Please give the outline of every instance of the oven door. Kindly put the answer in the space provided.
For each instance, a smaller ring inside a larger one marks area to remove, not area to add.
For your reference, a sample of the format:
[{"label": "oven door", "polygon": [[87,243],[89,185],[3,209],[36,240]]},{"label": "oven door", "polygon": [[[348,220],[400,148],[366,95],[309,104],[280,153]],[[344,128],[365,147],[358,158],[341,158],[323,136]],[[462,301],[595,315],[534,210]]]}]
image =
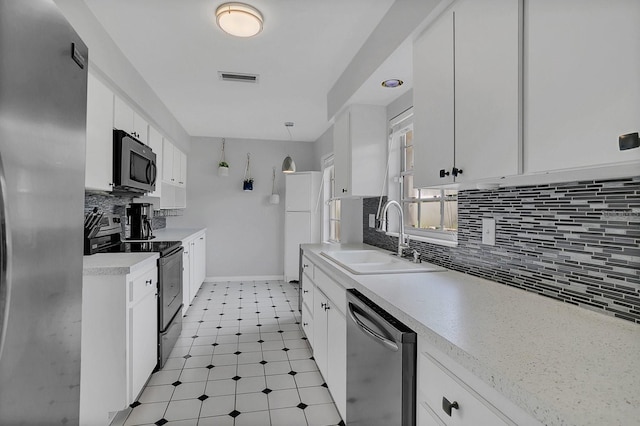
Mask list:
[{"label": "oven door", "polygon": [[159,291],[159,311],[159,332],[165,332],[171,321],[171,320],[182,307],[182,297],[183,255],[183,246],[179,249],[159,259],[158,263],[159,273],[158,281]]},{"label": "oven door", "polygon": [[114,130],[114,178],[116,189],[138,192],[154,192],[157,175],[156,157],[151,148],[138,141],[122,130]]}]

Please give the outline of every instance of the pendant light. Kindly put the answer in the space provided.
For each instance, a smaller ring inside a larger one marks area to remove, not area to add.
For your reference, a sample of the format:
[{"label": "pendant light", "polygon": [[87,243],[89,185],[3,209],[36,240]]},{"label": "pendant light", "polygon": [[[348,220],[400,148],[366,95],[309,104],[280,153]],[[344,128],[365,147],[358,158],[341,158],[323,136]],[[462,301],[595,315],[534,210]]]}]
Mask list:
[{"label": "pendant light", "polygon": [[[294,173],[296,170],[295,162],[294,161],[290,155],[287,155],[284,160],[282,166],[282,172],[285,173]],[[284,124],[289,136],[290,143],[292,140],[292,135],[289,127],[293,127],[294,123],[292,122],[285,122]]]}]

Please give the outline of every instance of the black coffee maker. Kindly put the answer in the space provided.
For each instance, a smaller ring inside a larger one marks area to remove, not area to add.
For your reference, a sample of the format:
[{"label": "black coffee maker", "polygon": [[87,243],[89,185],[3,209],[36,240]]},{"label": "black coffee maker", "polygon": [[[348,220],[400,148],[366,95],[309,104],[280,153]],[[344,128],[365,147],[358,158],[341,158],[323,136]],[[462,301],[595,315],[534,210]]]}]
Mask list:
[{"label": "black coffee maker", "polygon": [[126,239],[135,240],[148,240],[154,238],[151,225],[152,211],[152,205],[149,203],[131,203],[129,208],[127,208],[127,214],[130,231],[130,236]]}]

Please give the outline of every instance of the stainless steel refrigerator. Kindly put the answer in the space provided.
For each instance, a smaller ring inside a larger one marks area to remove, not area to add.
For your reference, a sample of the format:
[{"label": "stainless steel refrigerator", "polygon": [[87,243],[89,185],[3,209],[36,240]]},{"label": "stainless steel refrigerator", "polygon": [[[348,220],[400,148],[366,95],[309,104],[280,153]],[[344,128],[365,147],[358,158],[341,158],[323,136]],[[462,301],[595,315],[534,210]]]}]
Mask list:
[{"label": "stainless steel refrigerator", "polygon": [[0,0],[0,356],[0,425],[28,425],[79,424],[79,410],[81,311],[82,293],[83,223],[87,64],[87,48],[51,0]]}]

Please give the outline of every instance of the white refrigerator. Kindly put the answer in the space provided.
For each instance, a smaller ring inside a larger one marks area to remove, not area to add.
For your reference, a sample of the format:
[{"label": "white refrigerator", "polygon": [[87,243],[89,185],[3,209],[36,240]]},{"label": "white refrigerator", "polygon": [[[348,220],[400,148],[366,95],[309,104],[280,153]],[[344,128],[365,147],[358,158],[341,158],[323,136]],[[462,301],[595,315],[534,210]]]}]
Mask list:
[{"label": "white refrigerator", "polygon": [[285,180],[285,223],[284,254],[284,278],[285,282],[295,281],[299,280],[299,250],[300,244],[313,243],[319,243],[321,239],[320,226],[322,209],[320,196],[321,172],[311,171],[287,174]]}]

